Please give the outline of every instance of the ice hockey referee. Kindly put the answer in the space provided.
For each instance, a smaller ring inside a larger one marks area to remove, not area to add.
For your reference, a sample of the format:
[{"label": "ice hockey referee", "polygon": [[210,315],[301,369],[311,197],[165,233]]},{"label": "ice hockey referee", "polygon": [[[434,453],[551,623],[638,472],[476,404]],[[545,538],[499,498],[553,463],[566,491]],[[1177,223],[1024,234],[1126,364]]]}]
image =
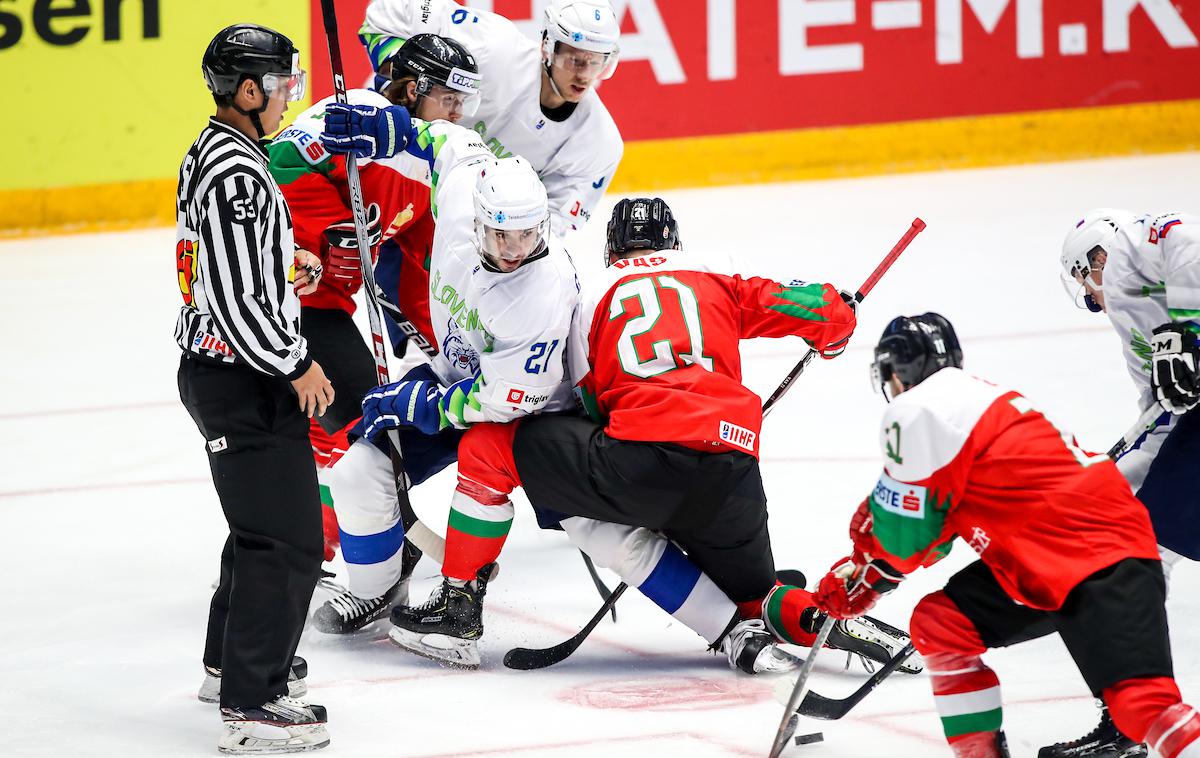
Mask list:
[{"label": "ice hockey referee", "polygon": [[181,163],[177,200],[177,253],[179,286],[184,299],[174,334],[183,353],[178,373],[179,396],[204,437],[212,476],[230,531],[222,552],[219,584],[212,598],[203,661],[206,673],[199,699],[220,703],[224,729],[217,745],[222,752],[248,754],[311,750],[329,744],[325,708],[294,699],[304,693],[305,662],[294,656],[321,563],[323,548],[319,491],[308,439],[308,418],[323,414],[335,394],[321,367],[312,360],[301,332],[299,297],[318,286],[319,259],[295,248],[290,214],[258,140],[278,129],[288,102],[303,98],[305,75],[298,67],[298,52],[287,37],[264,27],[246,24],[225,28],[210,42],[202,61],[203,74],[217,109]]}]

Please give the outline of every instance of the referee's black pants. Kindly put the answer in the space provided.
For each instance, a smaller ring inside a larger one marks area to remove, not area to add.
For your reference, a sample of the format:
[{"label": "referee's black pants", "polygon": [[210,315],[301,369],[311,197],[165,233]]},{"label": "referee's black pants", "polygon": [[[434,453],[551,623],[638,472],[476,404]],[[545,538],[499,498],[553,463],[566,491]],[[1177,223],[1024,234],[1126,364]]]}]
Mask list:
[{"label": "referee's black pants", "polygon": [[254,707],[286,692],[289,667],[300,637],[323,556],[321,509],[315,468],[308,439],[308,423],[287,380],[262,374],[248,367],[212,364],[184,353],[178,372],[179,396],[204,437],[213,479],[230,531],[221,556],[220,582],[211,602],[203,664],[222,669],[221,706]]},{"label": "referee's black pants", "polygon": [[374,357],[349,313],[339,309],[327,309],[304,306],[302,310],[303,333],[307,340],[311,356],[324,370],[335,391],[335,399],[323,416],[315,418],[326,434],[335,434],[362,416],[362,402],[365,395],[377,386],[378,382]]}]

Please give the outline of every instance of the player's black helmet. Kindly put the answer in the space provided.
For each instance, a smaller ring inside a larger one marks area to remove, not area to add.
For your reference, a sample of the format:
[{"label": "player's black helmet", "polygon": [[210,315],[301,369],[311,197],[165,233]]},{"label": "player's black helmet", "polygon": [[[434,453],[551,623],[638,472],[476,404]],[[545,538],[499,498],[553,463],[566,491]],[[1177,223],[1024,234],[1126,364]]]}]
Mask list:
[{"label": "player's black helmet", "polygon": [[895,318],[886,327],[875,349],[872,370],[873,385],[881,388],[895,375],[906,389],[916,385],[943,368],[962,366],[962,350],[953,327],[945,317],[932,311],[916,316]]},{"label": "player's black helmet", "polygon": [[662,198],[636,198],[620,200],[614,208],[607,227],[606,265],[611,265],[613,255],[640,249],[662,250],[679,248],[680,244],[677,226],[671,210]]},{"label": "player's black helmet", "polygon": [[288,37],[268,28],[253,24],[237,24],[221,30],[208,45],[202,60],[202,71],[208,87],[217,98],[230,98],[246,78],[252,78],[261,85],[261,78],[267,74],[291,74],[298,51]]},{"label": "player's black helmet", "polygon": [[408,77],[415,79],[418,97],[427,96],[436,84],[463,93],[469,97],[464,110],[465,115],[473,115],[473,105],[477,105],[480,81],[477,62],[471,53],[457,41],[431,33],[421,33],[407,40],[395,54],[388,59],[391,64],[390,76],[392,81]]}]

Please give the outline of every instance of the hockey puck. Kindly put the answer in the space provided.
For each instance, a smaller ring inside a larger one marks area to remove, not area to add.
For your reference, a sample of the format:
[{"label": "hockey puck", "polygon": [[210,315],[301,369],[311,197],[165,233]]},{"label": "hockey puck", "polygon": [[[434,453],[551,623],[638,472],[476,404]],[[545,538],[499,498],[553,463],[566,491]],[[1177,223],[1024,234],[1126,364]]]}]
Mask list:
[{"label": "hockey puck", "polygon": [[818,732],[810,734],[797,735],[794,740],[795,745],[801,745],[818,743],[824,741],[823,733]]}]

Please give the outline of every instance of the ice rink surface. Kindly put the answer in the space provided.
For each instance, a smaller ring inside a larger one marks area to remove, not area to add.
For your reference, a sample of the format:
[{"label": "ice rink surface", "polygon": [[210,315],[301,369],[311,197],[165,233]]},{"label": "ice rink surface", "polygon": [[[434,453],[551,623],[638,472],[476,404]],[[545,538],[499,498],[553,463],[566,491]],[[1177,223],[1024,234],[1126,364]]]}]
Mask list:
[{"label": "ice rink surface", "polygon": [[[6,576],[0,587],[0,708],[9,725],[0,746],[5,756],[215,756],[219,723],[216,708],[196,701],[208,598],[225,532],[198,432],[177,399],[173,327],[178,306],[172,229],[11,241],[0,244],[0,322],[5,350],[0,397],[0,508]],[[813,364],[764,425],[762,451],[777,566],[803,569],[812,582],[849,549],[845,529],[854,507],[873,485],[881,462],[875,437],[885,401],[868,386],[869,352],[884,324],[895,315],[937,310],[956,323],[969,371],[1021,390],[1095,450],[1105,450],[1139,415],[1117,339],[1104,317],[1075,309],[1059,285],[1057,255],[1063,235],[1084,210],[1098,205],[1160,211],[1200,209],[1200,154],[667,193],[687,247],[735,250],[746,272],[833,282],[854,290],[917,215],[929,224],[862,307],[859,332],[842,358]],[[498,579],[488,592],[482,670],[455,672],[402,652],[386,640],[386,621],[347,639],[306,632],[300,651],[310,664],[310,698],[330,710],[331,756],[765,756],[782,711],[768,681],[735,674],[695,636],[631,591],[619,604],[619,623],[606,622],[568,662],[541,672],[508,671],[500,660],[513,645],[548,646],[576,632],[600,603],[577,553],[560,533],[539,532],[522,500]],[[1006,726],[1014,757],[1033,756],[1040,745],[1086,733],[1096,720],[1086,688],[1057,638],[988,655],[1004,686]],[[823,744],[789,748],[786,755],[816,758],[912,758],[947,755],[926,678],[896,675],[842,722],[802,722],[800,732],[823,731]],[[1200,703],[1200,571],[1186,563],[1176,570],[1169,600],[1177,672],[1186,698]],[[914,603],[975,556],[960,542],[949,559],[914,576],[878,606],[875,615],[903,626]],[[768,395],[803,352],[792,339],[746,343],[743,355],[748,385]],[[866,675],[834,651],[818,661],[814,689],[843,697]],[[451,469],[414,491],[414,505],[425,521],[442,529],[454,481]],[[573,250],[582,275],[598,265],[611,196]],[[422,562],[412,596],[421,601],[433,587],[437,566]]]}]

